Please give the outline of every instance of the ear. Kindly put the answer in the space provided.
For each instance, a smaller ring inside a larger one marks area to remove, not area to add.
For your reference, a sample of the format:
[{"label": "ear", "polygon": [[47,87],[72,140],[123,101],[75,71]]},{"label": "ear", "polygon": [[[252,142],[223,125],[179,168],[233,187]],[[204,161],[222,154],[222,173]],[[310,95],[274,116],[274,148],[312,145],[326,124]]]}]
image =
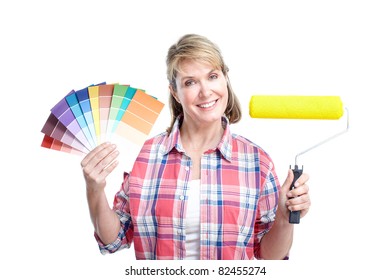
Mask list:
[{"label": "ear", "polygon": [[174,99],[180,104],[180,101],[178,97],[177,98],[177,94],[176,92],[173,88],[171,84],[169,86],[169,90]]}]

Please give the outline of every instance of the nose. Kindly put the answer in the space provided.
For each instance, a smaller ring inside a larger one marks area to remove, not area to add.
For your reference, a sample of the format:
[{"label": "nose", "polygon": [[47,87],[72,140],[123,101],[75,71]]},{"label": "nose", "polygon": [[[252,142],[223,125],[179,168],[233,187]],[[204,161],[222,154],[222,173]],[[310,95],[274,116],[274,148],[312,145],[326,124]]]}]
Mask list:
[{"label": "nose", "polygon": [[208,81],[204,81],[200,83],[200,87],[199,96],[202,97],[208,97],[212,95],[212,88],[209,82]]}]

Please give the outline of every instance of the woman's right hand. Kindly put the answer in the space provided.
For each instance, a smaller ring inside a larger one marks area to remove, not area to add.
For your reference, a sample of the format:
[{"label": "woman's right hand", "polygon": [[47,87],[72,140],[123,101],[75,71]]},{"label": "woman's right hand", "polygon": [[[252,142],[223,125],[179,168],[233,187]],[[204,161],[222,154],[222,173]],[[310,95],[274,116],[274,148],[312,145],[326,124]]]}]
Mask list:
[{"label": "woman's right hand", "polygon": [[118,163],[117,158],[119,153],[116,149],[116,145],[106,142],[101,144],[88,153],[82,161],[81,164],[88,191],[93,191],[98,192],[103,190],[106,185],[106,179],[109,174],[117,167]]}]

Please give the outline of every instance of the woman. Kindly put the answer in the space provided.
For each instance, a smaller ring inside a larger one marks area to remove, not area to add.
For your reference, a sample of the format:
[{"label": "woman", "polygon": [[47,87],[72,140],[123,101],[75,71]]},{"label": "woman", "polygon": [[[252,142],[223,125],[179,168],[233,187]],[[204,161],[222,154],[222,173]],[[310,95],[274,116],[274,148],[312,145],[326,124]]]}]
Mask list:
[{"label": "woman", "polygon": [[241,136],[231,133],[230,124],[238,122],[241,117],[240,105],[229,83],[227,67],[217,46],[206,38],[195,34],[184,35],[169,49],[167,57],[167,74],[169,82],[172,122],[167,131],[145,142],[130,174],[126,174],[121,188],[116,195],[111,210],[104,191],[107,177],[117,165],[118,152],[113,144],[105,143],[97,147],[86,156],[81,163],[87,187],[87,199],[96,237],[102,253],[111,253],[123,248],[128,248],[133,242],[137,259],[282,259],[287,257],[293,241],[293,225],[288,222],[289,211],[301,210],[301,218],[308,212],[310,204],[307,182],[308,177],[305,173],[298,179],[294,190],[290,191],[289,187],[293,180],[291,169],[284,184],[280,186],[271,158],[257,145]]}]

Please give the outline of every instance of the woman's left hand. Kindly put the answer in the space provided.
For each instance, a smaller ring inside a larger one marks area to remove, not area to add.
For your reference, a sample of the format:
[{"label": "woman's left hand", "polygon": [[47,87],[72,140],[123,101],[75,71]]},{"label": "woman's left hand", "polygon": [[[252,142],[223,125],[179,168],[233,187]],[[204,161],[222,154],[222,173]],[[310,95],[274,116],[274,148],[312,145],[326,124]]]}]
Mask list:
[{"label": "woman's left hand", "polygon": [[288,221],[289,217],[290,211],[301,211],[300,218],[304,217],[308,213],[311,203],[309,192],[309,188],[307,182],[309,178],[308,174],[304,173],[296,180],[294,189],[290,191],[290,187],[294,179],[294,175],[291,169],[289,169],[287,177],[281,188],[281,193],[279,203],[279,210]]}]

